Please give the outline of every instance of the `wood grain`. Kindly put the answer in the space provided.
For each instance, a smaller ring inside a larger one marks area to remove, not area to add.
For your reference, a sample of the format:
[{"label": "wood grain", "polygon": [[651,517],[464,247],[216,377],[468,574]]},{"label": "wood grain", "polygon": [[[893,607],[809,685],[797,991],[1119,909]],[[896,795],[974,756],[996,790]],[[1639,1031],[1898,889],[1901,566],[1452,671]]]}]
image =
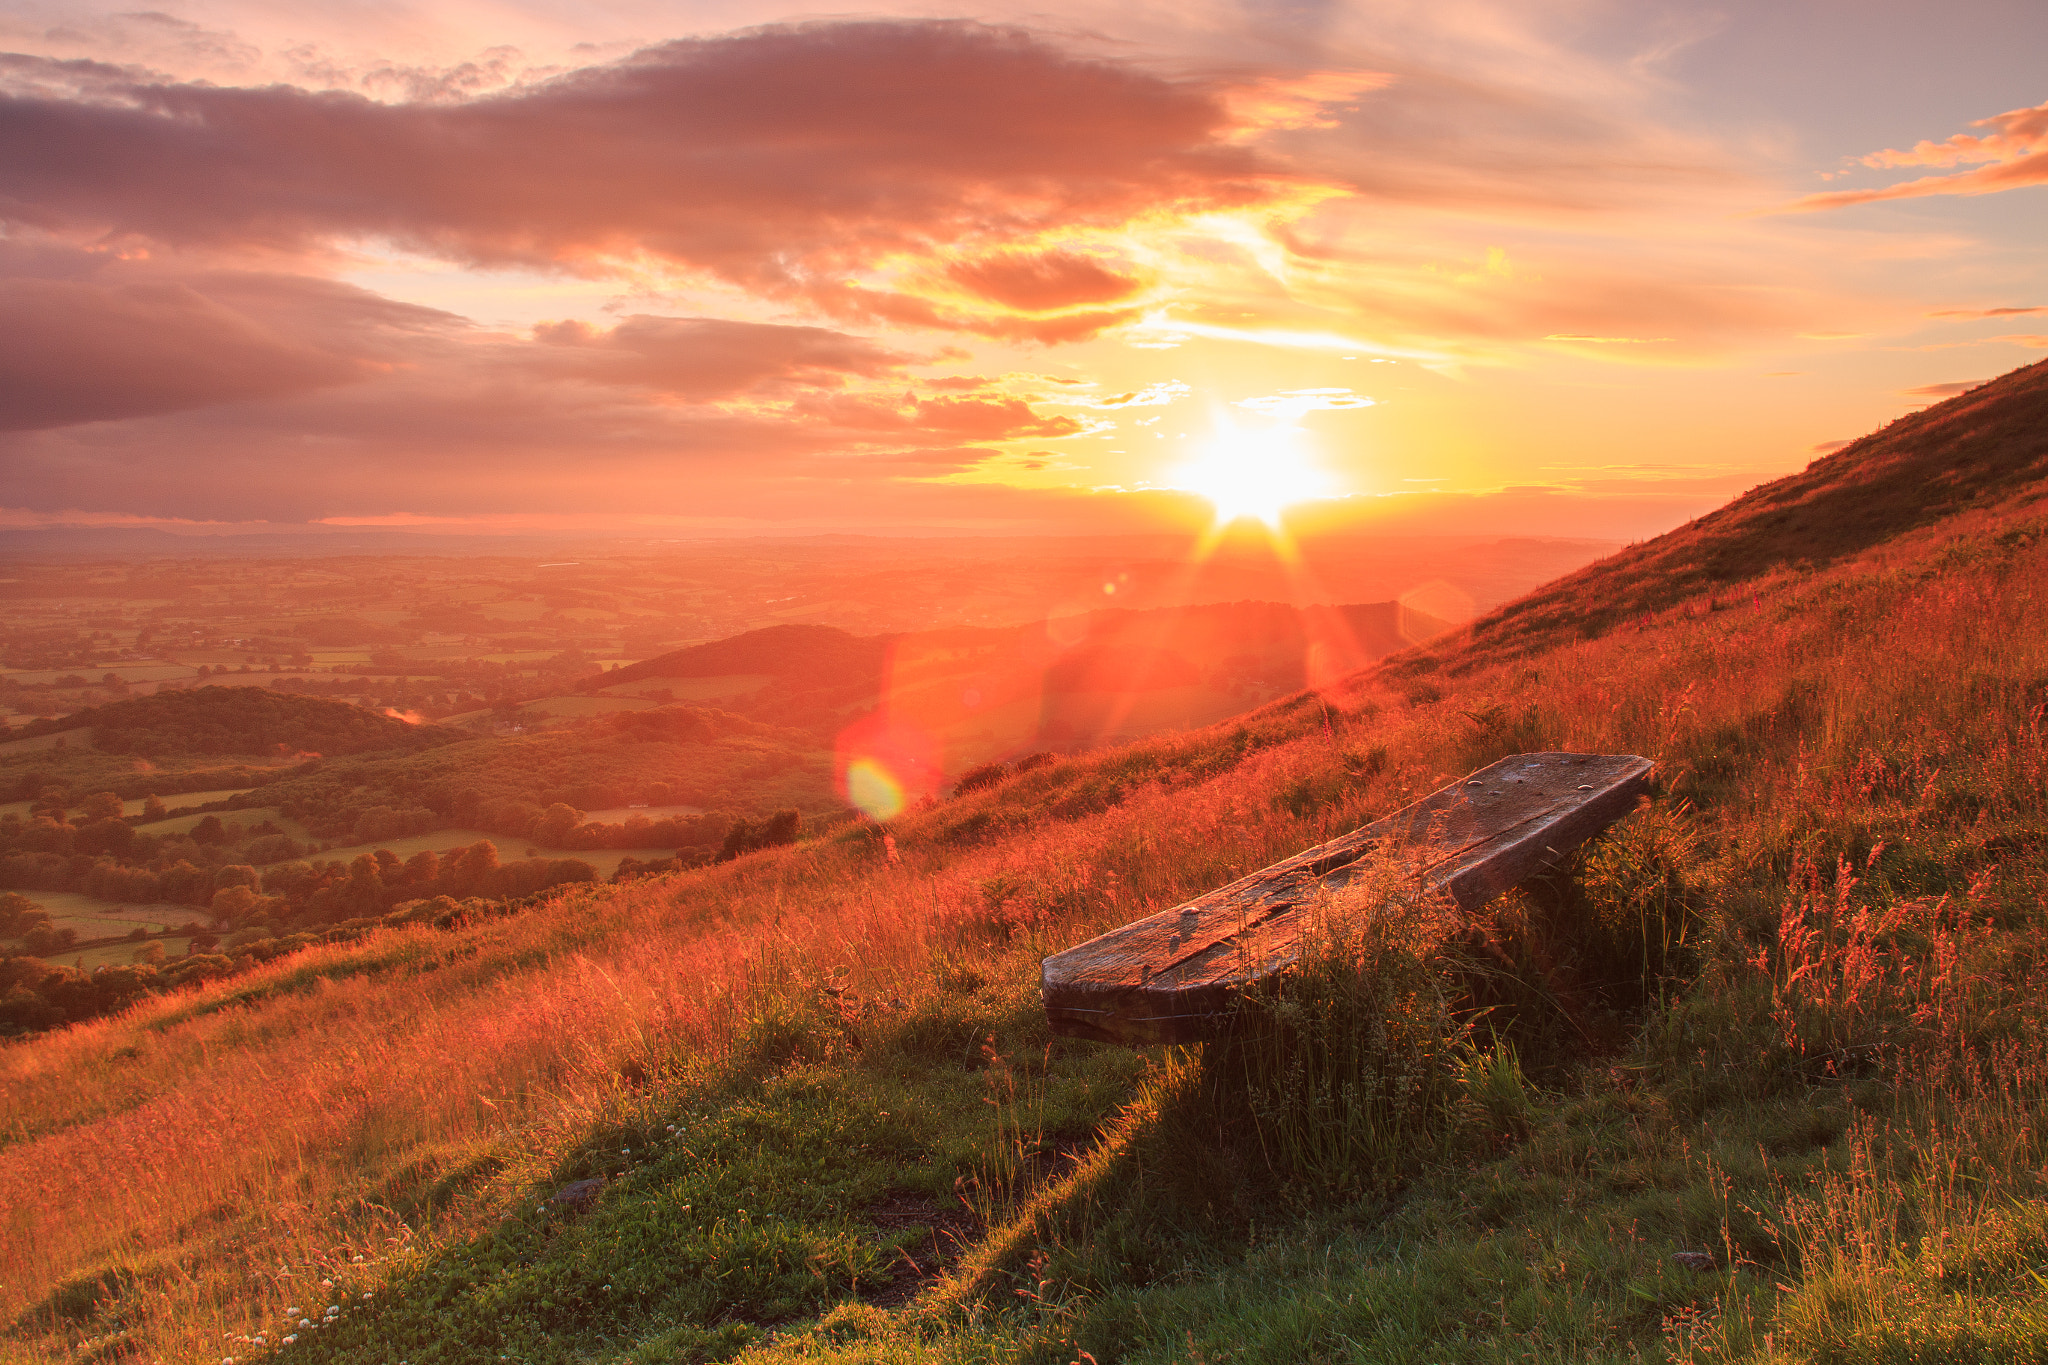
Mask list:
[{"label": "wood grain", "polygon": [[1321,889],[1338,890],[1352,879],[1360,859],[1377,849],[1397,855],[1419,889],[1442,892],[1464,910],[1475,910],[1629,814],[1647,791],[1653,763],[1635,755],[1540,753],[1508,757],[1350,834],[1338,837],[1222,887],[1043,960],[1043,996],[1054,1033],[1133,1045],[1194,1041],[1209,1035],[1236,990],[1294,961],[1305,908]]}]

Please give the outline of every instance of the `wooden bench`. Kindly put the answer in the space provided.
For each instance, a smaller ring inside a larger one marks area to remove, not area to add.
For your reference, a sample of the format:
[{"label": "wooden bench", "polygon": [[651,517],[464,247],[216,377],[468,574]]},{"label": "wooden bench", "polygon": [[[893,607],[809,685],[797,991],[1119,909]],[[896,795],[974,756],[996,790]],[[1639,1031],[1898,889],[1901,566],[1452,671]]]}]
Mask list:
[{"label": "wooden bench", "polygon": [[1323,889],[1336,890],[1352,879],[1346,872],[1376,848],[1397,854],[1420,889],[1445,894],[1462,909],[1473,911],[1622,819],[1648,790],[1652,761],[1633,755],[1542,753],[1508,757],[1348,835],[1343,835],[1200,896],[1043,960],[1044,1006],[1056,1034],[1134,1045],[1196,1041],[1211,1034],[1237,988],[1275,973],[1293,961],[1304,918],[1299,912]]}]

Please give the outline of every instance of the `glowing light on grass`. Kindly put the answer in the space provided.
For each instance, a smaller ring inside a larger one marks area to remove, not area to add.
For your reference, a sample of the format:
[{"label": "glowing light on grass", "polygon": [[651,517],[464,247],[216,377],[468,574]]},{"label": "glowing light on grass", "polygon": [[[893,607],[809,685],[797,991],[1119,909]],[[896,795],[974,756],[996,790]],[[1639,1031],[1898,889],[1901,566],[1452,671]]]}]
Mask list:
[{"label": "glowing light on grass", "polygon": [[881,763],[873,759],[858,759],[849,765],[845,774],[846,795],[849,802],[873,819],[885,820],[899,813],[906,803],[902,786]]}]

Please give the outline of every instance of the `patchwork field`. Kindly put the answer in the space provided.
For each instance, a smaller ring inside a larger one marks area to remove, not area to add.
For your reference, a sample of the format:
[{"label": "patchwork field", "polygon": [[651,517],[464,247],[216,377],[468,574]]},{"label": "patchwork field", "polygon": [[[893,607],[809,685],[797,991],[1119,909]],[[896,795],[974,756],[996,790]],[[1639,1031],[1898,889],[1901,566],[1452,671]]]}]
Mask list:
[{"label": "patchwork field", "polygon": [[[81,893],[35,890],[26,890],[19,893],[43,906],[50,914],[55,928],[72,928],[82,940],[127,934],[138,926],[154,934],[180,927],[191,921],[206,922],[205,912],[186,905],[160,903],[144,905],[125,904],[101,900]],[[69,957],[58,953],[60,959],[70,961]]]}]

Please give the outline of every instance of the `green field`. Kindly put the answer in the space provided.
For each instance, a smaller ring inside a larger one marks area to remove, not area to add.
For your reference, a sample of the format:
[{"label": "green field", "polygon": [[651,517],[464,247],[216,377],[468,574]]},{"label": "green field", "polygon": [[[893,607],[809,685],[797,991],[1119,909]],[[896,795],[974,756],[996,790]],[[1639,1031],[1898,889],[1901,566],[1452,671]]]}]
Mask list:
[{"label": "green field", "polygon": [[[274,806],[215,812],[224,823],[237,823],[249,828],[268,820],[275,824],[280,831],[300,840],[307,840],[312,837],[303,825],[285,816]],[[207,817],[207,813],[193,813],[172,817],[137,827],[139,831],[157,835],[188,833]]]},{"label": "green field", "polygon": [[577,718],[619,712],[651,709],[658,704],[641,698],[600,696],[556,696],[529,703],[521,709],[521,715],[544,715],[568,718]]},{"label": "green field", "polygon": [[423,851],[444,852],[488,840],[498,847],[501,861],[509,862],[529,857],[574,858],[590,863],[603,877],[610,878],[622,859],[631,856],[644,859],[672,854],[673,848],[618,850],[569,850],[540,847],[512,837],[473,829],[447,829],[403,838],[349,846],[308,856],[311,861],[348,861],[383,848],[403,860]]},{"label": "green field", "polygon": [[192,676],[196,670],[191,664],[158,662],[122,664],[89,668],[24,670],[3,670],[0,674],[17,683],[30,686],[55,683],[61,677],[82,677],[97,685],[109,672],[129,683],[178,679]]},{"label": "green field", "polygon": [[657,677],[640,679],[604,690],[629,695],[668,689],[677,701],[701,701],[748,694],[758,691],[772,680],[771,675],[751,674],[734,674],[703,677]]},{"label": "green field", "polygon": [[[183,793],[160,798],[167,808],[174,809],[205,804],[230,798],[253,788],[235,788]],[[123,801],[123,815],[134,815],[141,814],[146,803],[145,798]]]},{"label": "green field", "polygon": [[669,816],[687,816],[704,814],[703,808],[689,805],[671,804],[622,807],[616,807],[585,812],[585,821],[593,823],[621,823],[637,814],[653,820]]},{"label": "green field", "polygon": [[0,755],[6,755],[51,750],[60,745],[74,751],[94,751],[86,731],[82,728],[77,730],[63,731],[52,734],[0,742]]},{"label": "green field", "polygon": [[167,903],[136,905],[105,901],[82,893],[33,890],[20,892],[49,911],[54,926],[74,929],[82,940],[127,933],[139,926],[154,933],[174,928],[195,920],[205,922],[206,912],[190,906]]},{"label": "green field", "polygon": [[[99,947],[56,954],[44,959],[54,964],[74,966],[88,971],[105,966],[130,965],[148,944],[123,942]],[[163,945],[166,963],[186,954],[192,941],[188,936],[174,936],[150,941]]]}]

